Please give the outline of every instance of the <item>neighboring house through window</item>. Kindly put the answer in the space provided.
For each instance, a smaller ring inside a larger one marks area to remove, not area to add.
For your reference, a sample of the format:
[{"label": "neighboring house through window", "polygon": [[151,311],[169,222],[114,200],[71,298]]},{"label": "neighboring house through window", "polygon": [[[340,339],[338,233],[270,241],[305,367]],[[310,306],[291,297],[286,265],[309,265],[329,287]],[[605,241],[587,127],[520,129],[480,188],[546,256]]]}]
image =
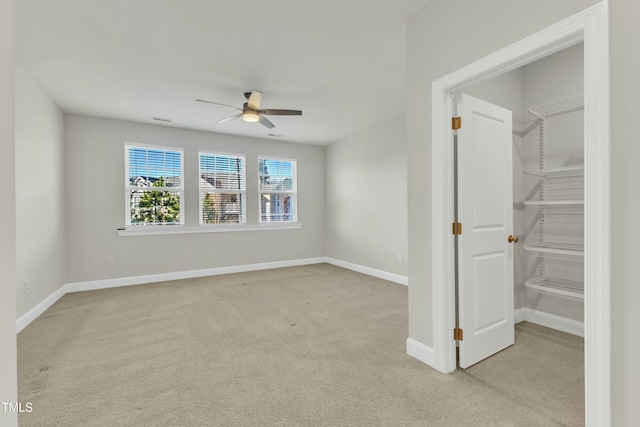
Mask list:
[{"label": "neighboring house through window", "polygon": [[161,148],[138,145],[125,145],[125,160],[126,180],[125,184],[126,200],[126,227],[137,226],[153,226],[180,225],[184,224],[184,208],[183,153],[182,149],[170,148]]},{"label": "neighboring house through window", "polygon": [[297,171],[296,160],[263,157],[259,157],[259,223],[265,223],[288,222],[297,222]]},{"label": "neighboring house through window", "polygon": [[240,224],[246,222],[246,205],[245,194],[246,190],[245,165],[245,159],[244,155],[226,154],[221,154],[201,152],[199,156],[200,180],[200,224]]}]

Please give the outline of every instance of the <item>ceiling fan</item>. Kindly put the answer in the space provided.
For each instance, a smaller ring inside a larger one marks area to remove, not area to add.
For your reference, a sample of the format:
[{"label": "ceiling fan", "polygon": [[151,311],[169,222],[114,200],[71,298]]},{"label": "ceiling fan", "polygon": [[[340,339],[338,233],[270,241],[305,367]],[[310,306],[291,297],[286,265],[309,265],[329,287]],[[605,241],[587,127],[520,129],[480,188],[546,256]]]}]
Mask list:
[{"label": "ceiling fan", "polygon": [[243,93],[247,101],[244,103],[242,108],[205,100],[201,99],[196,99],[196,101],[214,104],[240,111],[242,112],[219,120],[216,123],[222,123],[242,117],[243,120],[247,122],[258,122],[270,129],[276,126],[263,115],[302,115],[302,110],[272,109],[259,109],[262,99],[262,92],[255,90],[252,91]]}]

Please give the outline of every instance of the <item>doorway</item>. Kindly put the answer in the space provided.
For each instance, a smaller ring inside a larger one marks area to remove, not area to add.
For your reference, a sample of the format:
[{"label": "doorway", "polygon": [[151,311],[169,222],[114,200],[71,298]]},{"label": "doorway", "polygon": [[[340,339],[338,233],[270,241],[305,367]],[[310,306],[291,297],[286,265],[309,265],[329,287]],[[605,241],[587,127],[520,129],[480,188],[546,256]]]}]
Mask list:
[{"label": "doorway", "polygon": [[465,232],[457,236],[458,301],[457,326],[467,338],[458,342],[459,366],[464,369],[513,344],[514,323],[526,321],[583,337],[584,333],[584,208],[584,64],[583,43],[576,45],[458,93],[455,102],[462,125],[456,132],[457,218]]},{"label": "doorway", "polygon": [[453,95],[457,92],[582,42],[585,50],[585,170],[584,174],[585,190],[585,306],[585,417],[587,425],[610,425],[610,258],[609,150],[610,144],[609,125],[608,58],[608,18],[605,4],[599,4],[434,82],[432,86],[432,201],[433,235],[432,258],[432,271],[434,317],[433,366],[443,372],[455,371],[455,343],[450,332],[455,328],[454,291],[454,252],[451,225],[454,216],[452,136],[450,130],[453,113]]}]

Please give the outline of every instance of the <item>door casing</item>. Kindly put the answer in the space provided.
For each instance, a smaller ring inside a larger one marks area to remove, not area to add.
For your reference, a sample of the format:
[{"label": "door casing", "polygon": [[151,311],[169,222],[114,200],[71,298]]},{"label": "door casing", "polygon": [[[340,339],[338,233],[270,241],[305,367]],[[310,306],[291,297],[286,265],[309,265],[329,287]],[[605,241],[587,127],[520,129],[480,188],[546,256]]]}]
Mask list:
[{"label": "door casing", "polygon": [[611,426],[611,390],[610,227],[610,132],[608,6],[606,2],[602,2],[497,52],[464,67],[432,83],[432,215],[433,357],[433,368],[446,373],[456,370],[455,342],[452,338],[452,331],[455,326],[455,271],[454,244],[451,232],[451,224],[454,218],[453,143],[451,120],[454,110],[454,93],[545,57],[581,42],[584,42],[585,60],[585,248],[585,418],[587,426]]}]

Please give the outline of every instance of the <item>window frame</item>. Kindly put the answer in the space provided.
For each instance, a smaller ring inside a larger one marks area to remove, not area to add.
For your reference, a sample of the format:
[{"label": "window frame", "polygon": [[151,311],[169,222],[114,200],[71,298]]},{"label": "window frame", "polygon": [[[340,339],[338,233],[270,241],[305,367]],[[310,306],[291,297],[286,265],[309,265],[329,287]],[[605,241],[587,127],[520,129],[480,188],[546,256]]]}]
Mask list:
[{"label": "window frame", "polygon": [[[298,184],[297,163],[297,159],[282,157],[262,155],[257,156],[257,169],[258,175],[257,182],[258,204],[257,208],[258,224],[265,227],[298,223]],[[292,165],[292,189],[288,191],[269,190],[265,191],[261,190],[260,160],[268,160],[286,162],[290,162]],[[292,194],[292,204],[291,208],[292,212],[292,220],[284,221],[285,220],[277,221],[262,221],[262,194]]]},{"label": "window frame", "polygon": [[[124,146],[125,158],[125,166],[124,170],[125,180],[125,228],[128,230],[138,230],[142,228],[150,230],[153,229],[163,229],[167,227],[184,227],[185,223],[185,179],[184,156],[184,149],[179,147],[165,146],[135,143],[133,142],[125,142]],[[160,150],[166,152],[176,152],[180,153],[180,187],[152,187],[153,189],[146,190],[140,187],[130,185],[130,178],[129,174],[130,168],[130,159],[129,152],[131,148],[138,148],[148,150]],[[173,223],[157,223],[151,224],[137,223],[132,223],[131,218],[131,190],[148,191],[165,191],[174,193],[178,193],[180,201],[180,218],[179,222]]]},{"label": "window frame", "polygon": [[[200,227],[226,227],[228,228],[246,225],[247,219],[246,194],[247,193],[246,166],[246,154],[231,153],[227,153],[205,150],[198,151],[198,195],[199,223]],[[232,192],[241,194],[241,222],[219,223],[209,224],[203,222],[203,193],[212,192],[222,194],[229,193],[232,191],[228,189],[205,189],[200,186],[200,182],[202,174],[201,163],[201,159],[202,155],[207,155],[242,159],[241,181],[243,185],[243,188]]]}]

